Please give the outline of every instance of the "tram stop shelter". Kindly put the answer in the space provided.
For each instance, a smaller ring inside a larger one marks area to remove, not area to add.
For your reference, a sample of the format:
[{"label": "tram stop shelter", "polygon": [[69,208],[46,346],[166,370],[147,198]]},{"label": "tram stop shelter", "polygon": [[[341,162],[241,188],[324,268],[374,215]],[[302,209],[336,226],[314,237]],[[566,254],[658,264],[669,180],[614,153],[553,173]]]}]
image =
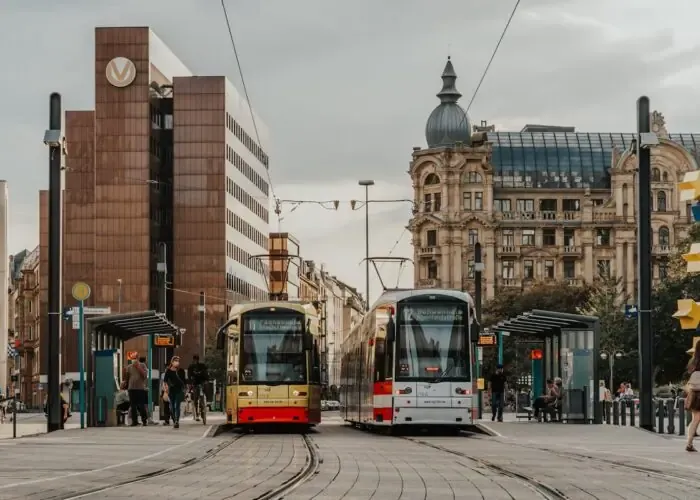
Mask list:
[{"label": "tram stop shelter", "polygon": [[[86,367],[86,396],[87,422],[88,426],[109,425],[109,415],[114,411],[114,394],[119,389],[122,373],[122,362],[125,342],[141,336],[151,336],[150,342],[153,342],[154,335],[172,341],[164,347],[174,347],[179,344],[179,340],[182,330],[166,318],[165,314],[154,311],[128,313],[89,317],[85,317],[85,333],[83,337],[83,348]],[[158,395],[157,391],[152,394]]]},{"label": "tram stop shelter", "polygon": [[541,310],[532,310],[513,318],[499,322],[493,329],[506,333],[519,345],[541,346],[530,351],[533,398],[545,393],[545,380],[561,377],[563,390],[561,411],[562,419],[571,423],[602,423],[602,409],[598,402],[598,377],[600,346],[600,326],[598,317]]}]

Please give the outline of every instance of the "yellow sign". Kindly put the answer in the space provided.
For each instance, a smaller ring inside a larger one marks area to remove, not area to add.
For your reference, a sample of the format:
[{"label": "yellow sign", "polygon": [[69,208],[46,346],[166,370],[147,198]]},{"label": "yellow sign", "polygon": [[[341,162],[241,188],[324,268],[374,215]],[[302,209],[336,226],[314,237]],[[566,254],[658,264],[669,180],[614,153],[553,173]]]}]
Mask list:
[{"label": "yellow sign", "polygon": [[75,300],[80,301],[85,301],[89,298],[91,294],[91,290],[88,284],[81,282],[76,282],[72,288],[72,295]]},{"label": "yellow sign", "polygon": [[483,378],[478,378],[477,381],[477,389],[480,390],[485,390],[485,379]]},{"label": "yellow sign", "polygon": [[497,342],[496,335],[492,334],[485,334],[479,336],[477,346],[479,347],[492,346],[496,346]]},{"label": "yellow sign", "polygon": [[154,335],[154,346],[159,347],[175,347],[175,337],[172,335]]}]

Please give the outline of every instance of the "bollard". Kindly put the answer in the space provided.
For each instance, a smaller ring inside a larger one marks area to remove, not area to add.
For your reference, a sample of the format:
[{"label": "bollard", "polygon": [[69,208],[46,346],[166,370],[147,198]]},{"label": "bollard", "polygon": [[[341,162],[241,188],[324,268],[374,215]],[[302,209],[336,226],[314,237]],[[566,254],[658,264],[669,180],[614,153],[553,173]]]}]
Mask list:
[{"label": "bollard", "polygon": [[630,408],[630,426],[635,427],[636,406],[634,400],[630,400],[628,404],[629,404]]},{"label": "bollard", "polygon": [[615,401],[612,403],[613,417],[613,425],[620,425],[619,412],[619,401]]},{"label": "bollard", "polygon": [[621,424],[619,425],[626,426],[627,424],[627,403],[625,400],[621,400],[620,403],[620,410]]},{"label": "bollard", "polygon": [[605,401],[604,404],[605,416],[605,420],[606,424],[610,425],[611,423],[611,416],[612,402],[608,401]]},{"label": "bollard", "polygon": [[97,400],[97,426],[101,426],[103,427],[107,425],[107,410],[108,412],[107,403],[107,399],[101,395]]},{"label": "bollard", "polygon": [[589,402],[588,395],[588,387],[584,385],[582,393],[583,420],[583,423],[589,423],[588,418],[589,418],[588,413],[589,409],[588,400]]},{"label": "bollard", "polygon": [[685,429],[686,425],[685,420],[685,399],[679,399],[678,412],[678,424],[679,422],[678,431],[678,436],[685,436]]},{"label": "bollard", "polygon": [[658,420],[657,432],[660,434],[664,434],[664,404],[662,400],[658,400],[656,405],[657,411],[657,422]]},{"label": "bollard", "polygon": [[667,430],[668,434],[675,434],[675,400],[667,400],[666,405],[668,420]]}]

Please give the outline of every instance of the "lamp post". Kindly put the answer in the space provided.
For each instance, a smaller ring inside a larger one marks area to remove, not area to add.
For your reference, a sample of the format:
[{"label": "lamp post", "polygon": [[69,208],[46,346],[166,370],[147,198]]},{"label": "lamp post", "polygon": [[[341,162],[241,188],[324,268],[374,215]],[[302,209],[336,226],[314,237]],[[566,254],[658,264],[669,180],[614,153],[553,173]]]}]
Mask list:
[{"label": "lamp post", "polygon": [[365,260],[366,268],[366,283],[365,310],[369,312],[369,239],[369,186],[372,186],[376,183],[372,180],[360,180],[358,184],[365,187],[365,238],[366,262]]},{"label": "lamp post", "polygon": [[600,357],[603,361],[608,360],[609,366],[609,389],[612,393],[613,389],[614,367],[616,360],[620,360],[624,357],[635,353],[635,351],[626,352],[619,350],[610,351],[604,350],[600,350]]}]

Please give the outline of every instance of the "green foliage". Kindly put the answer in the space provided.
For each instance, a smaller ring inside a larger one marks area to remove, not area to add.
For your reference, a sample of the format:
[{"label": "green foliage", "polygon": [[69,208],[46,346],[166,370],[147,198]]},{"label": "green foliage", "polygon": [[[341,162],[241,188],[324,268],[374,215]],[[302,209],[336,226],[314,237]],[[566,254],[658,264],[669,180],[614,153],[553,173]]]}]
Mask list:
[{"label": "green foliage", "polygon": [[209,334],[206,345],[204,362],[207,364],[210,379],[217,380],[219,384],[226,380],[226,356],[225,351],[216,349],[216,335]]},{"label": "green foliage", "polygon": [[600,278],[596,282],[584,306],[577,309],[580,314],[598,317],[600,328],[600,343],[601,349],[611,352],[619,350],[629,351],[630,340],[636,335],[636,322],[625,319],[624,306],[630,298],[624,290],[623,278]]}]

